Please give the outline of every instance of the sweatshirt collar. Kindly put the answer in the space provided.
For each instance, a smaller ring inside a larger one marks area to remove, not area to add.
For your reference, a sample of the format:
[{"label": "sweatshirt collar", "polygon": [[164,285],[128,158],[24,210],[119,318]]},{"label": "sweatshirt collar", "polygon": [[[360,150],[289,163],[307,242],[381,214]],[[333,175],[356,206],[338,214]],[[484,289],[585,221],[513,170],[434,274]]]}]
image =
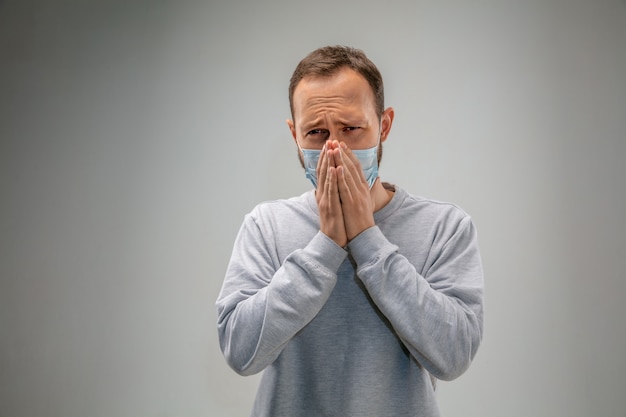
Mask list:
[{"label": "sweatshirt collar", "polygon": [[[395,191],[393,196],[387,204],[379,210],[374,213],[374,219],[377,224],[381,222],[398,210],[406,199],[407,195],[406,191],[397,185],[394,185]],[[319,213],[315,196],[315,189],[305,192],[304,196],[308,206],[319,217]]]}]

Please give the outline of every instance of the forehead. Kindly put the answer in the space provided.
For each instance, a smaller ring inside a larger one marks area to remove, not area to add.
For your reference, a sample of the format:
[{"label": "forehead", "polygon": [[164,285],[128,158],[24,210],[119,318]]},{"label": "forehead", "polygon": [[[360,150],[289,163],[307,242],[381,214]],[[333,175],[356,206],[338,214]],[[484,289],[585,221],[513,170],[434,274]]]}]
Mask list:
[{"label": "forehead", "polygon": [[330,106],[336,109],[361,109],[361,111],[368,111],[370,106],[371,111],[375,111],[375,103],[374,94],[371,87],[365,78],[357,72],[351,69],[346,67],[328,76],[308,76],[303,78],[296,87],[293,94],[294,116],[307,112],[313,109]]}]

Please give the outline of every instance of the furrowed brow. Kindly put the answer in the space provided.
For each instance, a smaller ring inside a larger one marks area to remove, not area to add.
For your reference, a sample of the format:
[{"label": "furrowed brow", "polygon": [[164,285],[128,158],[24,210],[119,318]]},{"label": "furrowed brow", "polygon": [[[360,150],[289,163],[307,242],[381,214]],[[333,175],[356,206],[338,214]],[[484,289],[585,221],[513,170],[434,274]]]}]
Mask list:
[{"label": "furrowed brow", "polygon": [[323,123],[323,118],[319,118],[311,121],[306,121],[302,123],[302,127],[303,131],[307,132],[316,128],[319,128]]}]

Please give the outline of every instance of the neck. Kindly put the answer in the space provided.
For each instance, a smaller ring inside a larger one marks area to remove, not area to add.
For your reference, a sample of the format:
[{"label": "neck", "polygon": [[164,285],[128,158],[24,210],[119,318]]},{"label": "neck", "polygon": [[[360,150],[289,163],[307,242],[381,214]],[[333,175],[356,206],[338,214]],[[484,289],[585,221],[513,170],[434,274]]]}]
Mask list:
[{"label": "neck", "polygon": [[378,211],[388,204],[392,198],[394,194],[394,188],[389,184],[383,184],[379,178],[377,178],[370,191],[370,195],[374,204],[374,212]]}]

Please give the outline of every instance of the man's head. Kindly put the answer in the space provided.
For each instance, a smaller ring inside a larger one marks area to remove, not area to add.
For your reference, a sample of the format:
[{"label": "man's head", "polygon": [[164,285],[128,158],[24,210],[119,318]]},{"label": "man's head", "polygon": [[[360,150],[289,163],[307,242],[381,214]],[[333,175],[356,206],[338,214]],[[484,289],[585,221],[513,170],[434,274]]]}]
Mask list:
[{"label": "man's head", "polygon": [[320,150],[328,139],[346,143],[351,150],[364,150],[377,146],[378,162],[382,159],[382,143],[386,140],[395,114],[392,108],[384,109],[384,93],[382,77],[375,65],[360,50],[341,46],[331,46],[318,49],[306,56],[296,67],[290,82],[289,95],[292,118],[286,122],[299,149],[298,156],[304,168],[302,149]]}]

